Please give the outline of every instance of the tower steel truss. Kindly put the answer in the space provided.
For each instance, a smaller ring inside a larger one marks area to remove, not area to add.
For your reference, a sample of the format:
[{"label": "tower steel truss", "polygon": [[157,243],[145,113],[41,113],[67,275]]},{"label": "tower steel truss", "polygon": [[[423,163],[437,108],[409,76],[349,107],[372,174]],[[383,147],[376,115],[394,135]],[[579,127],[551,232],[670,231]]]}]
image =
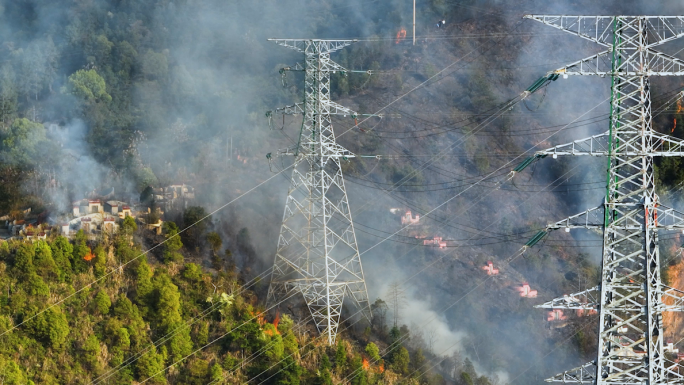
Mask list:
[{"label": "tower steel truss", "polygon": [[548,382],[606,384],[684,384],[684,371],[664,351],[663,311],[682,311],[684,293],[661,283],[658,237],[659,230],[684,229],[684,214],[662,205],[655,191],[653,159],[660,156],[684,156],[684,144],[681,140],[653,131],[652,124],[649,76],[684,76],[684,61],[655,50],[657,46],[684,36],[684,17],[638,16],[565,16],[529,15],[525,17],[594,42],[603,47],[601,52],[558,69],[551,73],[564,76],[591,75],[612,77],[609,132],[537,152],[536,159],[562,155],[583,156],[605,156],[608,160],[607,186],[604,204],[548,226],[546,231],[562,228],[583,228],[596,229],[603,232],[603,247],[600,286],[560,298],[538,306],[543,308],[596,310],[599,314],[598,349],[596,360],[550,378]]},{"label": "tower steel truss", "polygon": [[[341,72],[346,74],[346,69],[330,59],[330,54],[351,44],[354,40],[282,39],[269,39],[280,45],[304,53],[304,102],[278,109],[274,112],[282,114],[303,114],[303,121],[297,146],[284,153],[295,155],[294,166],[277,247],[268,295],[268,303],[274,303],[298,291],[302,294],[320,333],[326,335],[329,344],[334,344],[338,330],[343,302],[348,298],[369,318],[370,312],[367,291],[340,162],[355,156],[336,142],[331,115],[342,115],[357,118],[355,112],[330,100],[331,82],[331,73]],[[303,68],[296,66],[288,68]]]}]

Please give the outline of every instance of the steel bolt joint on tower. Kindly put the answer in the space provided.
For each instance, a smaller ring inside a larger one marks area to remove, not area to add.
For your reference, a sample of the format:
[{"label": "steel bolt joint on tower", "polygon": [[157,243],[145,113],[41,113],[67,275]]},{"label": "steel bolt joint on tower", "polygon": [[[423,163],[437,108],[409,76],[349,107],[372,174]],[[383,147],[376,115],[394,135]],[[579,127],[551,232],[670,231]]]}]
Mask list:
[{"label": "steel bolt joint on tower", "polygon": [[274,112],[284,114],[304,114],[297,147],[287,153],[295,155],[294,166],[277,247],[267,301],[272,304],[297,292],[302,293],[319,332],[327,336],[328,344],[335,344],[343,302],[347,298],[357,305],[366,317],[370,318],[370,307],[353,224],[341,168],[342,161],[355,156],[336,142],[331,118],[334,114],[356,117],[355,112],[330,100],[330,74],[336,72],[347,72],[344,68],[330,59],[330,54],[351,44],[355,40],[279,39],[269,39],[280,45],[304,53],[305,91],[305,102],[278,109]]},{"label": "steel bolt joint on tower", "polygon": [[665,355],[662,311],[682,311],[684,293],[661,284],[658,231],[684,229],[684,214],[660,204],[654,185],[653,158],[657,156],[684,156],[684,143],[678,139],[653,131],[652,124],[649,76],[684,76],[684,62],[654,49],[662,44],[684,36],[684,17],[636,16],[565,16],[529,15],[525,17],[597,43],[604,51],[551,72],[566,78],[573,75],[611,76],[611,116],[609,132],[537,152],[536,160],[548,156],[569,155],[606,156],[608,160],[607,190],[604,205],[547,226],[546,231],[562,228],[586,228],[603,230],[603,249],[600,286],[560,298],[538,306],[544,308],[597,310],[599,314],[598,349],[596,360],[577,368],[554,376],[548,382],[604,384],[684,384],[684,371]]}]

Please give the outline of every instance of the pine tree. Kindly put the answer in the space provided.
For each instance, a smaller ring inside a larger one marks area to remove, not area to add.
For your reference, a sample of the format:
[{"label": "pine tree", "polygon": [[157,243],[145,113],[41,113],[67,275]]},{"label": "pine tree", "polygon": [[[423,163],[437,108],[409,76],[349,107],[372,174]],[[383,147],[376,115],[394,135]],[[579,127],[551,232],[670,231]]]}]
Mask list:
[{"label": "pine tree", "polygon": [[341,373],[345,366],[347,362],[347,356],[345,347],[342,341],[343,340],[339,340],[337,346],[337,348],[335,356],[335,365],[338,373]]},{"label": "pine tree", "polygon": [[104,315],[108,314],[111,306],[111,301],[108,295],[104,291],[100,290],[95,297],[94,301],[95,307],[100,313],[100,314]]}]

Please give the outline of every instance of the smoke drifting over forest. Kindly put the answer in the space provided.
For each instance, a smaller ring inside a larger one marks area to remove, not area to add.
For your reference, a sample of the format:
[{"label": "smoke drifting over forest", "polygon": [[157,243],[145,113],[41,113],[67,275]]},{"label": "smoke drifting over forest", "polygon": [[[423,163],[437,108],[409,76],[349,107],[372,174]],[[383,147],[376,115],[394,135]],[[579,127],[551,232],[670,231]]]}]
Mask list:
[{"label": "smoke drifting over forest", "polygon": [[[388,302],[389,285],[402,282],[406,296],[399,320],[436,355],[469,357],[484,373],[496,374],[502,382],[537,384],[547,377],[592,357],[575,335],[581,323],[561,329],[546,329],[546,312],[531,307],[554,296],[594,284],[580,279],[596,278],[597,237],[591,234],[560,236],[538,251],[511,264],[509,278],[524,279],[540,290],[540,299],[521,299],[511,287],[523,282],[494,280],[481,286],[483,263],[493,258],[499,266],[529,238],[530,231],[600,203],[603,196],[604,160],[545,160],[493,193],[493,180],[462,193],[472,183],[510,161],[574,119],[603,102],[584,119],[608,113],[609,79],[561,79],[549,85],[543,100],[540,92],[486,128],[481,136],[468,134],[483,114],[526,89],[539,75],[598,51],[592,44],[521,18],[525,14],[683,14],[680,2],[608,1],[418,1],[417,47],[410,45],[411,5],[409,1],[177,1],[5,1],[0,5],[0,110],[3,144],[0,161],[15,168],[3,171],[0,193],[0,215],[43,199],[51,212],[68,212],[72,202],[93,192],[115,188],[122,200],[137,197],[144,188],[180,181],[195,185],[199,204],[210,213],[290,164],[292,159],[276,159],[270,167],[265,155],[293,145],[299,130],[300,118],[276,119],[270,131],[264,112],[302,99],[302,76],[289,73],[284,87],[278,69],[302,61],[298,53],[268,42],[267,38],[356,38],[360,41],[331,57],[351,69],[377,69],[374,75],[333,76],[333,100],[364,113],[382,111],[402,118],[370,119],[363,124],[369,133],[353,130],[339,138],[342,145],[359,155],[394,155],[381,160],[357,158],[344,167],[361,252],[384,242],[361,256],[372,303],[378,297]],[[271,266],[289,181],[287,172],[212,217],[210,227],[222,236],[224,246],[233,250],[237,265],[251,278]],[[457,194],[463,194],[423,220],[424,228],[397,233],[399,217],[388,212],[392,207],[424,214]],[[567,129],[538,145],[540,149],[606,131],[606,120]],[[451,244],[446,250],[423,247],[416,238],[441,236]],[[652,82],[664,92],[682,84],[679,79]],[[423,166],[434,155],[456,142],[461,143],[433,164]],[[335,118],[338,133],[347,131],[354,123]],[[396,44],[395,35],[402,26],[410,31],[406,40]],[[98,75],[81,81],[73,77],[79,71]],[[14,127],[11,122],[27,118],[26,126]],[[441,30],[434,24],[443,19],[447,22]],[[95,92],[101,79],[107,89]],[[558,179],[548,191],[537,192]],[[510,172],[524,157],[504,170]]]}]

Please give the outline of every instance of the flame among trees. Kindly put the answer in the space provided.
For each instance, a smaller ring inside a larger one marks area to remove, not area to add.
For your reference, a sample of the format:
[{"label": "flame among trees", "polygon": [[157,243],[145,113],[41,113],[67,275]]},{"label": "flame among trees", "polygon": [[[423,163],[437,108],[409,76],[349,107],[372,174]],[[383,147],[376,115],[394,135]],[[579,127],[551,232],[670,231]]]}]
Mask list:
[{"label": "flame among trees", "polygon": [[396,38],[395,44],[398,44],[406,38],[407,34],[407,33],[406,29],[402,27],[397,33]]}]

